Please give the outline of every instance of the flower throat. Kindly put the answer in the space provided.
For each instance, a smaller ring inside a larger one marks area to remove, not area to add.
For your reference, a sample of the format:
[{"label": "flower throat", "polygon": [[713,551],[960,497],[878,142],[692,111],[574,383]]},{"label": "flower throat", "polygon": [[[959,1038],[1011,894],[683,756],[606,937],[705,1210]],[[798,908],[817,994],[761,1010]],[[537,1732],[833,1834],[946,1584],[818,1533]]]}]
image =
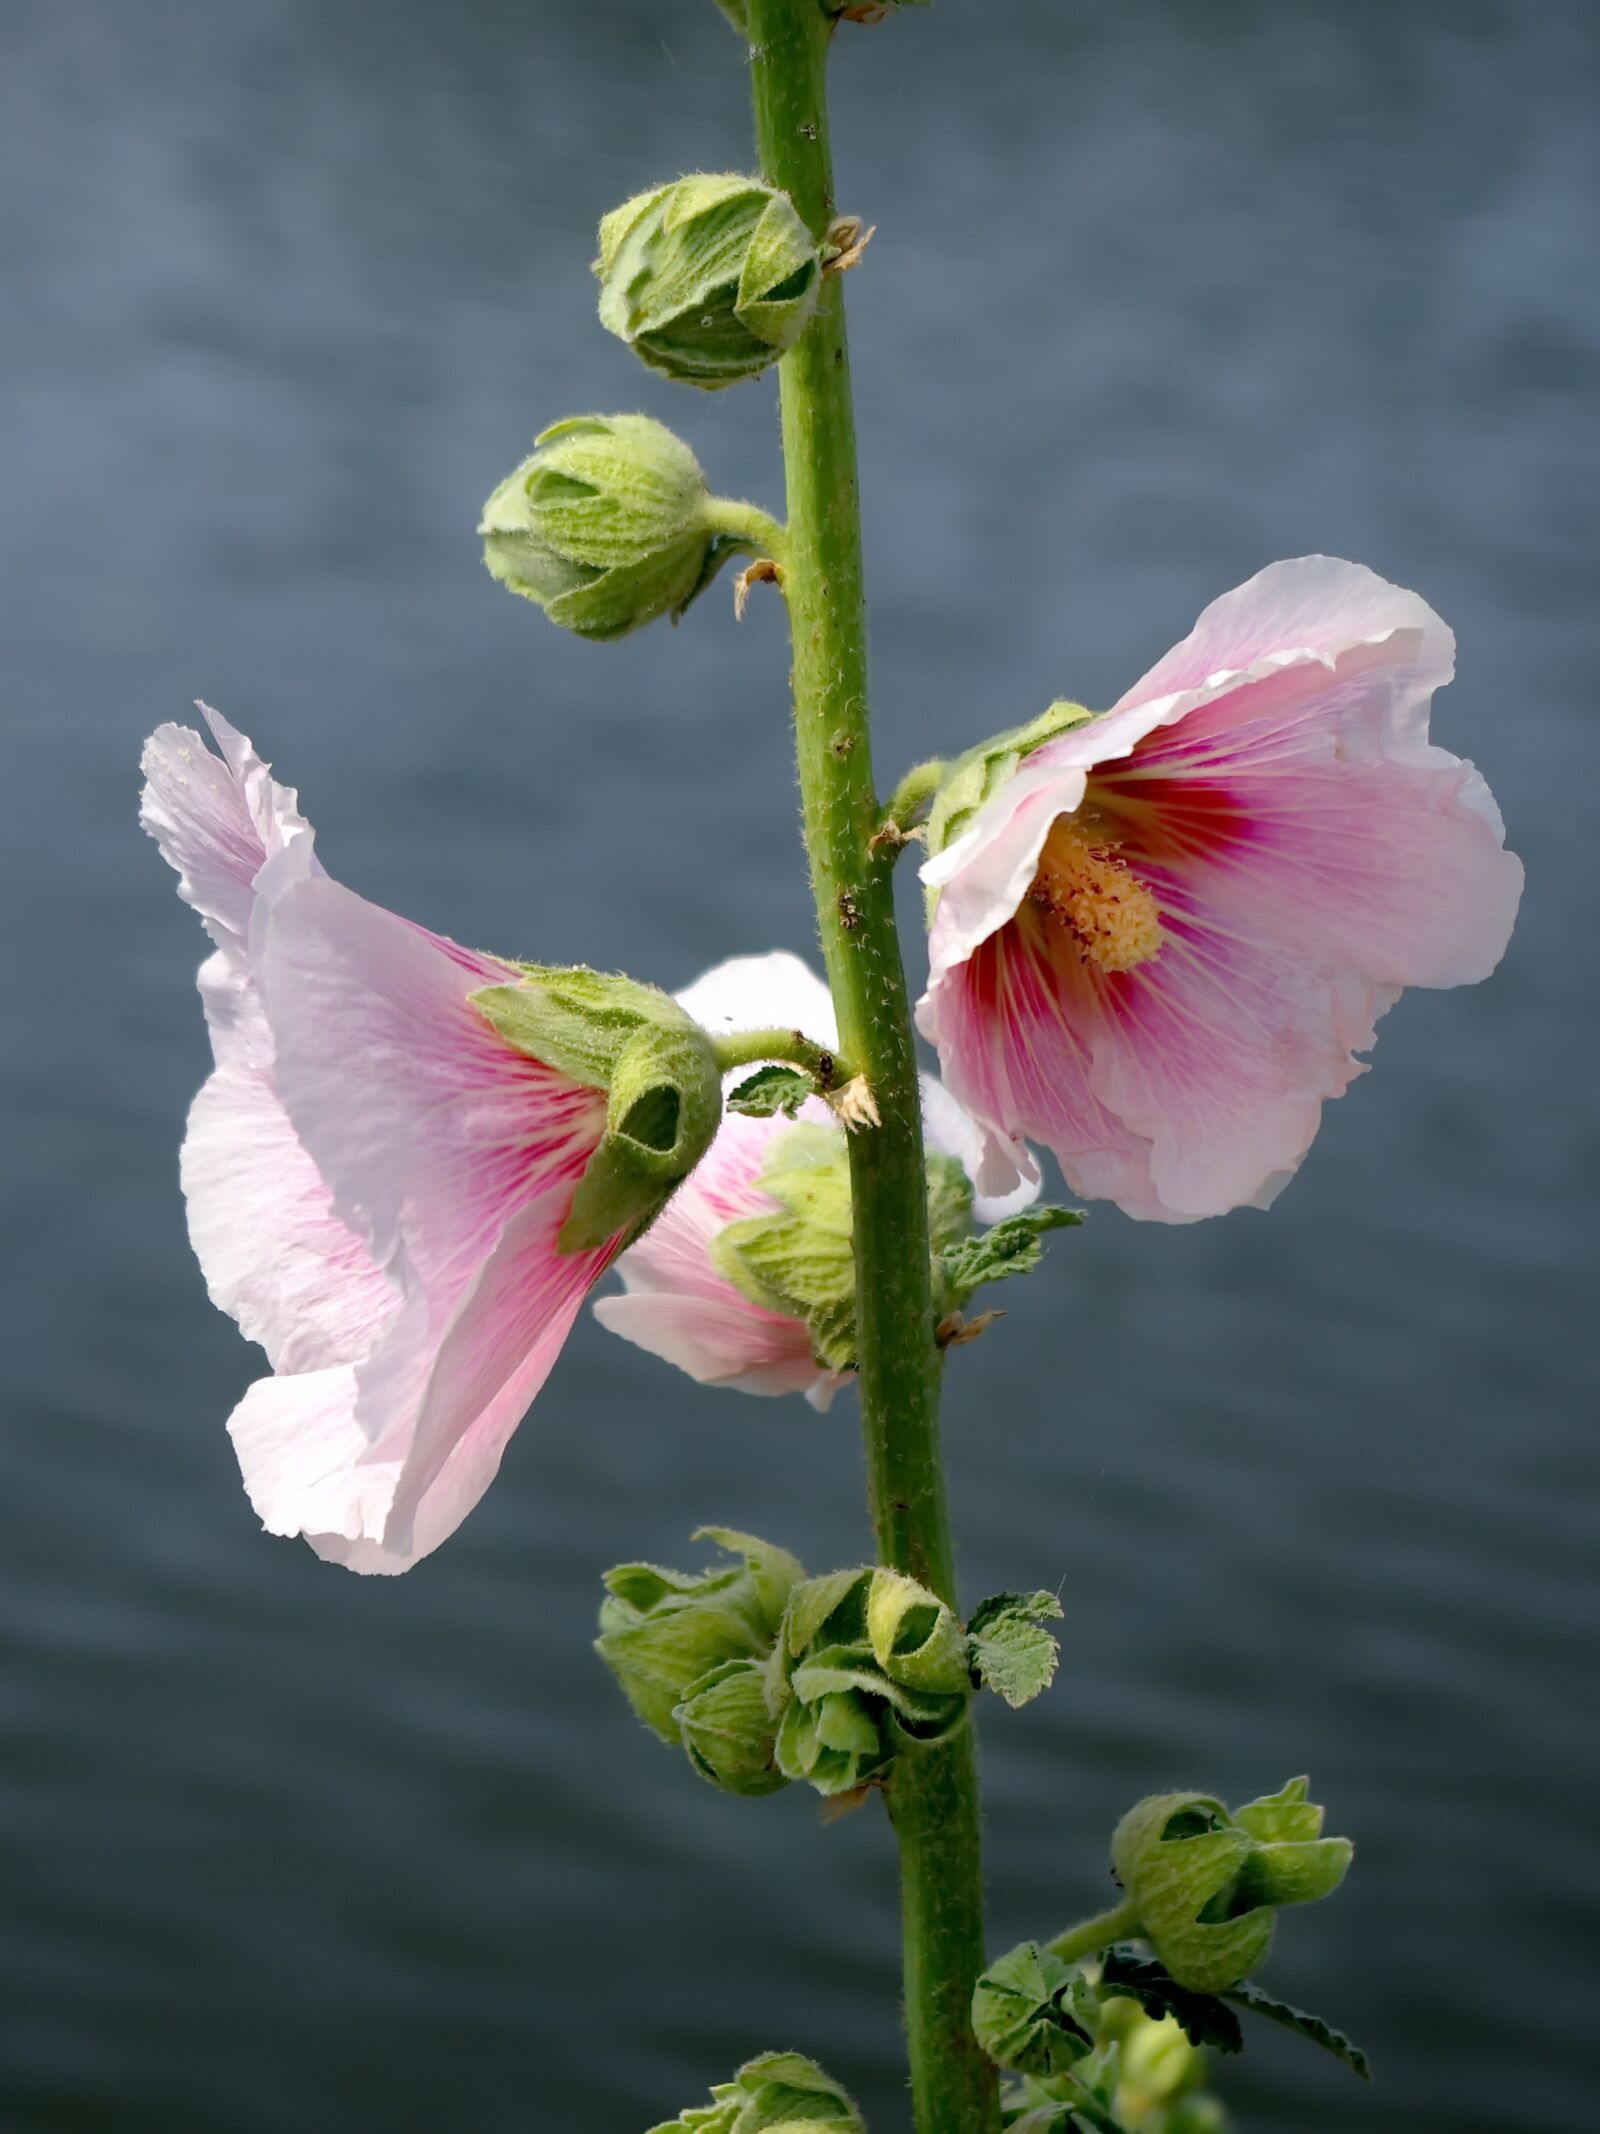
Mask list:
[{"label": "flower throat", "polygon": [[1115,841],[1104,836],[1098,827],[1063,815],[1051,825],[1028,896],[1069,933],[1083,961],[1109,972],[1130,972],[1154,957],[1162,946],[1159,908],[1153,893],[1118,856]]}]

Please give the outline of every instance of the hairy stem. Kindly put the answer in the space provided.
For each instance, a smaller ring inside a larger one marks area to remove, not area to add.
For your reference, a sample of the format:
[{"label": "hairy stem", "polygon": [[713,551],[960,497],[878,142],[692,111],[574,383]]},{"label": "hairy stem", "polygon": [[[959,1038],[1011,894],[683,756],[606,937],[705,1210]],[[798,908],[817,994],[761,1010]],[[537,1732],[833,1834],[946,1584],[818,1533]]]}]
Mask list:
[{"label": "hairy stem", "polygon": [[1141,1932],[1137,1907],[1129,1900],[1118,1906],[1080,1922],[1048,1944],[1050,1951],[1065,1962],[1077,1962],[1122,1939],[1135,1937]]},{"label": "hairy stem", "polygon": [[726,1073],[737,1067],[780,1061],[799,1067],[811,1075],[824,1093],[853,1076],[855,1069],[849,1059],[836,1049],[829,1049],[797,1029],[782,1027],[740,1032],[711,1038],[712,1050],[720,1071]]},{"label": "hairy stem", "polygon": [[[873,842],[881,822],[870,758],[860,521],[842,277],[828,276],[814,320],[780,366],[788,518],[783,578],[792,628],[796,741],[804,826],[822,946],[845,1053],[869,1082],[881,1124],[851,1137],[859,1375],[870,1505],[879,1557],[958,1604],[938,1423],[939,1359],[935,1343],[918,1076],[892,897],[892,852]],[[918,2134],[992,2134],[998,2126],[997,2079],[970,2032],[970,1994],[984,1961],[978,1791],[971,1727],[945,1744],[897,1759],[888,1801],[900,1848],[905,1968],[905,2013]],[[819,242],[835,216],[824,79],[831,28],[819,0],[747,0],[758,143],[767,180],[785,189]]]}]

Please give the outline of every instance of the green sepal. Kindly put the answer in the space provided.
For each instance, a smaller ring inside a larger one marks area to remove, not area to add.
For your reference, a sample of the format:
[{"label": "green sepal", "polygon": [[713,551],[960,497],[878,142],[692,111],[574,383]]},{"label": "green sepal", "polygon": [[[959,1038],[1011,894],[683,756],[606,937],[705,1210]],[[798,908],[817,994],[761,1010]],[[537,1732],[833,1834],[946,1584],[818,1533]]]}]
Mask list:
[{"label": "green sepal", "polygon": [[793,1588],[768,1674],[768,1706],[779,1719],[777,1758],[779,1769],[828,1796],[848,1792],[885,1774],[897,1753],[946,1739],[966,1721],[970,1692],[966,1674],[966,1640],[947,1607],[919,1584],[891,1570],[864,1568],[831,1573]]},{"label": "green sepal", "polygon": [[494,490],[484,508],[479,527],[486,567],[499,582],[543,608],[552,621],[594,641],[611,641],[667,613],[676,620],[709,584],[729,555],[749,552],[750,544],[716,531],[708,522],[709,492],[695,454],[663,425],[643,415],[582,416],[551,425],[536,438],[534,453]]},{"label": "green sepal", "polygon": [[[818,1367],[835,1372],[850,1372],[856,1365],[856,1289],[849,1149],[843,1130],[832,1122],[802,1120],[773,1140],[759,1178],[760,1189],[778,1206],[770,1213],[747,1217],[725,1226],[710,1242],[710,1257],[716,1270],[757,1307],[805,1324]],[[935,1154],[927,1159],[929,1223],[935,1250],[944,1250],[966,1235],[972,1201],[971,1184],[956,1160]],[[781,1067],[761,1069],[734,1092],[733,1107],[766,1116],[763,1106],[784,1110],[810,1093],[809,1080]]]},{"label": "green sepal", "polygon": [[[928,819],[928,853],[935,857],[964,832],[977,812],[1020,767],[1031,753],[1061,734],[1089,721],[1094,715],[1085,707],[1060,699],[1032,721],[983,741],[954,760],[934,801]],[[937,899],[937,891],[929,893],[930,912]]]},{"label": "green sepal", "polygon": [[646,1563],[623,1564],[607,1572],[596,1650],[618,1681],[640,1719],[667,1743],[682,1740],[676,1708],[721,1665],[732,1660],[752,1660],[765,1669],[791,1591],[804,1577],[803,1567],[787,1551],[733,1530],[705,1528],[694,1537],[710,1539],[736,1561],[694,1575]]},{"label": "green sepal", "polygon": [[1061,1603],[1053,1593],[1042,1591],[1029,1594],[1001,1593],[982,1602],[969,1621],[970,1665],[974,1676],[1016,1710],[1043,1692],[1053,1681],[1059,1659],[1059,1642],[1042,1624],[1062,1617]]},{"label": "green sepal", "polygon": [[1082,1968],[1069,1966],[1046,1949],[1030,1941],[1010,1951],[983,1972],[974,1991],[970,2018],[980,2048],[1000,2066],[1020,2072],[1045,2075],[1065,2072],[1087,2056],[1098,2042],[1100,2003]]},{"label": "green sepal", "polygon": [[793,1119],[805,1101],[816,1092],[813,1078],[802,1070],[778,1063],[770,1063],[759,1068],[726,1097],[726,1109],[744,1116],[766,1118],[781,1115]]},{"label": "green sepal", "polygon": [[817,245],[786,194],[743,174],[693,175],[635,196],[602,220],[595,271],[602,285],[598,311],[603,325],[630,345],[651,368],[682,382],[713,390],[764,370],[800,337],[815,310],[821,286],[821,260]]},{"label": "green sepal", "polygon": [[692,1685],[684,1700],[673,1709],[672,1717],[692,1766],[713,1785],[741,1796],[755,1797],[781,1789],[789,1781],[775,1760],[776,1729],[768,1709],[766,1691],[767,1669],[764,1657],[725,1660]]},{"label": "green sepal", "polygon": [[708,2106],[686,2108],[678,2117],[649,2130],[649,2134],[866,2134],[865,2124],[848,2094],[814,2062],[792,2052],[762,2055],[744,2064],[732,2082],[713,2086]]},{"label": "green sepal", "polygon": [[523,966],[519,982],[481,989],[470,998],[506,1042],[568,1078],[607,1093],[606,1130],[579,1183],[557,1241],[563,1253],[593,1249],[624,1235],[631,1241],[650,1223],[711,1145],[721,1114],[721,1080],[710,1039],[667,994],[631,980],[588,970]]},{"label": "green sepal", "polygon": [[1213,1796],[1173,1793],[1144,1800],[1123,1819],[1112,1839],[1112,1864],[1140,1919],[1139,1930],[1173,1978],[1192,1991],[1218,1994],[1242,1982],[1265,1959],[1278,1907],[1326,1897],[1342,1881],[1354,1852],[1348,1840],[1314,1836],[1261,1839],[1259,1831],[1321,1831],[1322,1812],[1306,1800],[1306,1781],[1295,1780],[1279,1794],[1249,1804],[1236,1818]]},{"label": "green sepal", "polygon": [[830,1124],[801,1122],[774,1140],[760,1176],[760,1189],[781,1205],[778,1212],[746,1218],[725,1227],[713,1238],[709,1253],[718,1272],[758,1307],[805,1323],[817,1364],[831,1371],[849,1371],[855,1362],[855,1279],[848,1151],[842,1130]]},{"label": "green sepal", "polygon": [[1035,1271],[1041,1260],[1043,1235],[1058,1229],[1081,1226],[1086,1219],[1083,1211],[1048,1205],[1036,1205],[1002,1219],[978,1235],[961,1237],[937,1250],[937,1274],[948,1309],[958,1309],[980,1286]]}]

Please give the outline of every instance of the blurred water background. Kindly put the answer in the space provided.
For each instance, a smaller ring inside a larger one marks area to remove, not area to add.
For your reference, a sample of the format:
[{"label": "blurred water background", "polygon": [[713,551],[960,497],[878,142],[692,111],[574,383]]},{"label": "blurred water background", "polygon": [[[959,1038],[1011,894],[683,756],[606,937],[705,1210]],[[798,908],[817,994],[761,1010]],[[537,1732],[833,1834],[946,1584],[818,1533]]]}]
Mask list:
[{"label": "blurred water background", "polygon": [[[696,1561],[687,1530],[716,1519],[775,1534],[821,1569],[866,1549],[854,1417],[700,1391],[584,1321],[485,1505],[443,1553],[401,1582],[357,1580],[256,1529],[221,1424],[260,1359],[208,1305],[185,1241],[175,1146],[208,1057],[192,983],[202,937],[133,819],[140,738],[206,694],[299,786],[333,870],[364,893],[469,941],[681,983],[727,952],[811,944],[789,769],[781,619],[768,598],[736,629],[722,588],[684,623],[602,651],[562,638],[479,569],[476,508],[547,420],[641,405],[682,427],[722,488],[780,500],[770,385],[700,399],[652,381],[594,324],[588,266],[597,216],[646,182],[749,160],[740,46],[709,1],[9,0],[0,16],[0,580],[5,669],[0,1386],[0,2127],[318,2134],[429,2126],[632,2134],[774,2043],[812,2051],[857,2089],[877,2134],[903,2130],[892,1846],[876,1811],[823,1830],[809,1793],[730,1803],[640,1733],[588,1650],[601,1567],[627,1555]],[[886,772],[1075,695],[1107,703],[1219,593],[1274,557],[1324,548],[1422,589],[1459,631],[1460,679],[1437,706],[1440,737],[1487,769],[1530,869],[1520,933],[1488,988],[1406,999],[1278,1211],[1167,1233],[1100,1212],[951,1371],[947,1427],[967,1588],[1062,1586],[1070,1657],[1054,1693],[1020,1716],[984,1715],[995,1947],[1100,1903],[1106,1834],[1133,1797],[1175,1783],[1245,1797],[1305,1767],[1361,1858],[1338,1901],[1287,1920],[1267,1980],[1349,2026],[1374,2055],[1375,2087],[1270,2036],[1223,2078],[1251,2134],[1486,2134],[1595,2125],[1597,1443],[1593,1327],[1597,466],[1600,284],[1600,15],[1587,0],[947,0],[843,43],[836,70],[841,203],[879,225],[852,285],[881,759]]]}]

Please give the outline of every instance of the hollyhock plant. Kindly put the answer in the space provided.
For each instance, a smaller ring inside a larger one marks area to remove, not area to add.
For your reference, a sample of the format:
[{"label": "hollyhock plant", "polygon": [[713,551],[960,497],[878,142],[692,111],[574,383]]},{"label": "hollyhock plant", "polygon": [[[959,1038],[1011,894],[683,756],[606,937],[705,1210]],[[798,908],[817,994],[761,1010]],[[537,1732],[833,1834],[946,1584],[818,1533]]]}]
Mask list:
[{"label": "hollyhock plant", "polygon": [[1102,717],[1067,706],[963,759],[934,805],[924,880],[933,899],[929,985],[917,1012],[952,1089],[991,1129],[990,1164],[1003,1176],[1015,1135],[1046,1143],[1077,1192],[1113,1200],[1135,1216],[1178,1223],[1273,1199],[1307,1152],[1325,1101],[1359,1074],[1378,1019],[1407,985],[1450,987],[1487,977],[1507,946],[1523,879],[1482,776],[1427,740],[1430,698],[1453,674],[1453,634],[1423,600],[1352,563],[1310,556],[1273,565],[1208,607],[1191,633]]},{"label": "hollyhock plant", "polygon": [[[192,1241],[213,1297],[267,1353],[274,1372],[250,1386],[228,1423],[251,1502],[271,1533],[304,1535],[319,1555],[362,1572],[401,1572],[451,1534],[492,1481],[509,1438],[552,1367],[586,1293],[710,1137],[719,1088],[705,1039],[660,994],[588,974],[542,974],[603,991],[612,1020],[648,1035],[609,1077],[559,1039],[537,1058],[516,1038],[539,973],[462,947],[359,898],[323,872],[294,792],[275,782],[247,739],[202,706],[220,756],[191,729],[163,725],[146,744],[141,814],[216,946],[198,978],[217,1064],[193,1105],[180,1166]],[[649,1096],[650,1059],[663,1048],[682,1066],[672,1094],[676,1139],[640,1150],[618,1117],[617,1091]],[[633,1192],[617,1167],[632,1155],[651,1175]]]},{"label": "hollyhock plant", "polygon": [[[776,1150],[799,1123],[829,1128],[832,1114],[819,1098],[810,1098],[793,1118],[725,1113],[710,1151],[650,1230],[617,1262],[625,1293],[597,1299],[594,1314],[607,1328],[682,1369],[699,1382],[765,1395],[800,1392],[822,1412],[852,1375],[820,1364],[804,1321],[766,1308],[738,1287],[717,1262],[716,1242],[732,1225],[767,1213],[776,1205],[760,1181]],[[675,995],[679,1005],[714,1037],[763,1028],[793,1026],[827,1046],[838,1042],[834,1007],[827,987],[798,956],[781,952],[728,959]],[[983,1155],[985,1134],[934,1077],[922,1077],[924,1132],[930,1151],[958,1160],[971,1176]],[[1039,1189],[1038,1173],[1025,1151],[1018,1151],[1021,1178],[1006,1194],[976,1197],[973,1211],[980,1222],[994,1223],[1033,1201]],[[726,1077],[730,1089],[750,1071],[741,1066]]]}]

